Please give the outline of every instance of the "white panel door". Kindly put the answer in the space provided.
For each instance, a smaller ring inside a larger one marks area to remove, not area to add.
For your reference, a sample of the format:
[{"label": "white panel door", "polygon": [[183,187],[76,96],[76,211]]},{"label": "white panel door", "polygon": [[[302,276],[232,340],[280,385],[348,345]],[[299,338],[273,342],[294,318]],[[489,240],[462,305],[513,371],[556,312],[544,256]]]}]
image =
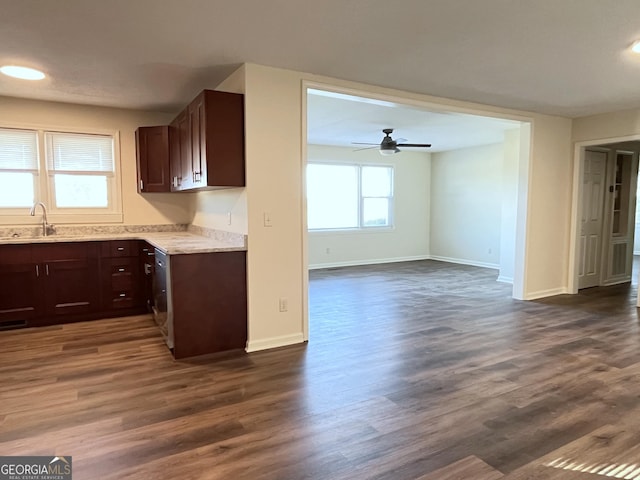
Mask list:
[{"label": "white panel door", "polygon": [[585,150],[585,157],[582,196],[582,209],[578,285],[581,289],[600,285],[600,276],[602,245],[602,234],[607,156],[606,152],[591,151]]}]

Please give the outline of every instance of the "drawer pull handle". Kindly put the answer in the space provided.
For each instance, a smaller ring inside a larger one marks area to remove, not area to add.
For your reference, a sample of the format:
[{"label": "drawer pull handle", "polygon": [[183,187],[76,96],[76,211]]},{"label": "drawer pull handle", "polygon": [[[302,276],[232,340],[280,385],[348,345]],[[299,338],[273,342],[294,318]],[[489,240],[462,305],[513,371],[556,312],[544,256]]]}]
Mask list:
[{"label": "drawer pull handle", "polygon": [[124,272],[125,270],[125,268],[120,268],[119,267],[118,272]]},{"label": "drawer pull handle", "polygon": [[117,247],[117,250],[120,251],[124,251],[124,247]]},{"label": "drawer pull handle", "polygon": [[120,295],[119,293],[119,297],[124,297],[127,295],[125,293],[121,293]]}]

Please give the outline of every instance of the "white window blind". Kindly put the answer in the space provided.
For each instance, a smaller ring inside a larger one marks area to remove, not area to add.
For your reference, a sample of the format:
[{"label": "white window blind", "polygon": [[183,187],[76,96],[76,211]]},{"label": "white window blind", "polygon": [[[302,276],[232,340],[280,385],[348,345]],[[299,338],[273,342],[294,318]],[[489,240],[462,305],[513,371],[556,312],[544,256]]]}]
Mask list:
[{"label": "white window blind", "polygon": [[114,172],[113,136],[61,133],[47,133],[47,169],[53,173],[78,173],[89,174],[93,172],[102,175]]},{"label": "white window blind", "polygon": [[22,171],[37,172],[38,168],[38,161],[37,132],[33,131],[13,129],[0,129],[0,170],[7,171]]}]

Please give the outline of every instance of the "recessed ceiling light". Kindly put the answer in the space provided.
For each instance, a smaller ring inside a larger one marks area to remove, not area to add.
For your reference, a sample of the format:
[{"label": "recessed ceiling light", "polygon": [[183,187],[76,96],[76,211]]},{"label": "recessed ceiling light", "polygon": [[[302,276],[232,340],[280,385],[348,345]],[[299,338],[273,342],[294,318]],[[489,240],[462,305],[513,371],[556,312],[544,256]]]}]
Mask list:
[{"label": "recessed ceiling light", "polygon": [[632,44],[631,49],[634,53],[640,53],[640,41],[637,41]]},{"label": "recessed ceiling light", "polygon": [[6,75],[17,78],[21,79],[30,80],[40,80],[45,78],[45,74],[38,70],[26,67],[18,66],[0,66],[0,72]]}]

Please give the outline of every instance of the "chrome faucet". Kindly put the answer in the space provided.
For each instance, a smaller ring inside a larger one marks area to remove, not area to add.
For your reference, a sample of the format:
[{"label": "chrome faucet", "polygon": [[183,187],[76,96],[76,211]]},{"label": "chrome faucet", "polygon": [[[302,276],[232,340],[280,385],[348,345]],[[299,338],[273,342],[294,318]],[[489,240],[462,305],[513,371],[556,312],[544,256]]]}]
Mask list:
[{"label": "chrome faucet", "polygon": [[30,211],[30,216],[35,216],[35,212],[38,205],[42,207],[43,214],[42,217],[42,232],[43,236],[47,236],[49,232],[53,233],[53,225],[49,225],[47,221],[47,213],[46,206],[41,202],[36,202],[32,207]]}]

